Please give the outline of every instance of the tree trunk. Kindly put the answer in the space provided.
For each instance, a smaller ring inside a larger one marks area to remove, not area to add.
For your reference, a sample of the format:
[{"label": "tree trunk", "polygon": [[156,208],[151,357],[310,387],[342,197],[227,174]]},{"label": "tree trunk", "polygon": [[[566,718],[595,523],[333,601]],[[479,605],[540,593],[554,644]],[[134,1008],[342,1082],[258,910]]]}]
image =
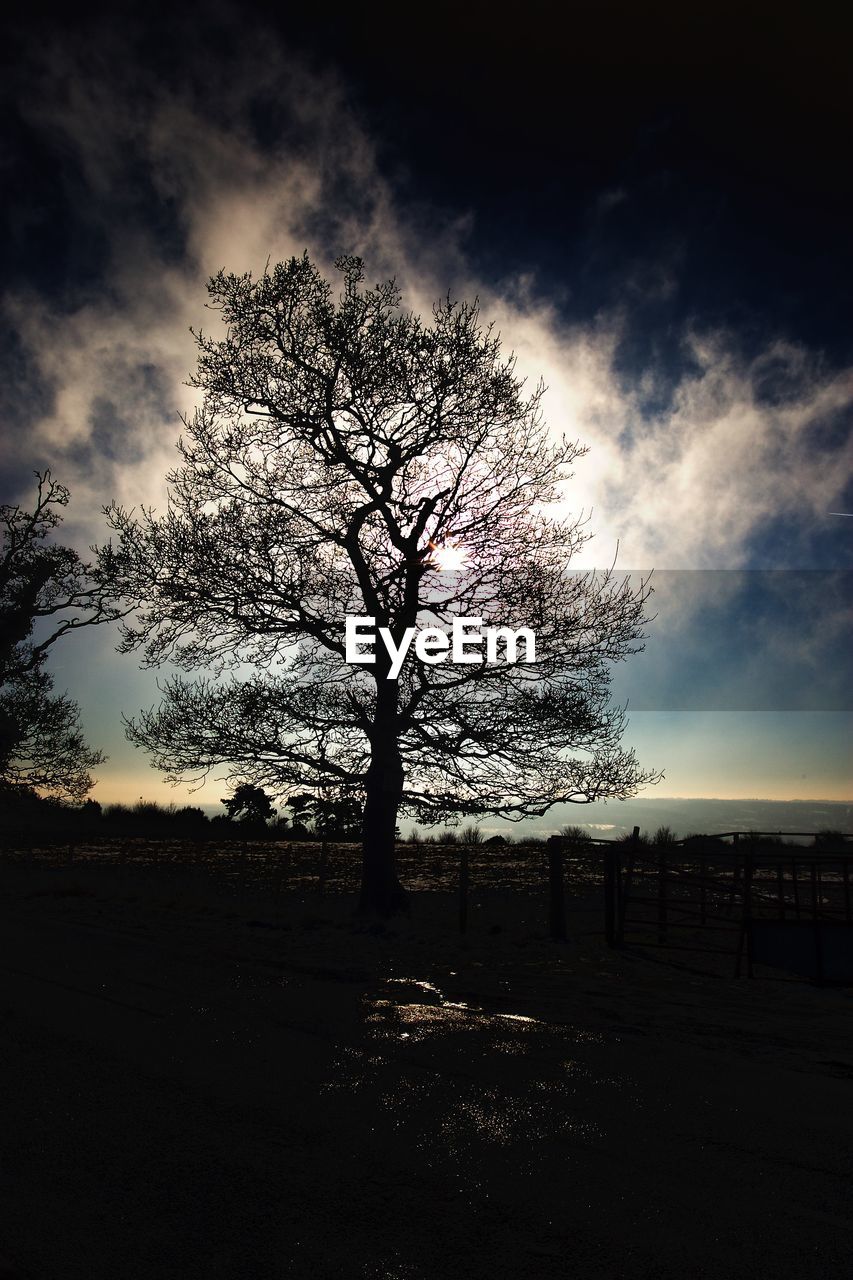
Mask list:
[{"label": "tree trunk", "polygon": [[359,910],[364,913],[374,913],[385,917],[408,910],[408,895],[396,876],[395,834],[398,811],[402,795],[404,776],[402,762],[396,740],[392,732],[375,736],[372,744],[371,761],[365,780],[365,802],[363,823],[362,874]]}]

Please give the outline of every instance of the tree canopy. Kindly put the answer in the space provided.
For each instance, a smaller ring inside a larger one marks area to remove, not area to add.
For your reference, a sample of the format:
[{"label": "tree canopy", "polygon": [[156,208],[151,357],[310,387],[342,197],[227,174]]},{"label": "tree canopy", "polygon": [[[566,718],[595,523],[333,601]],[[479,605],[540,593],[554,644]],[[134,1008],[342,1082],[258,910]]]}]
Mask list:
[{"label": "tree canopy", "polygon": [[[261,277],[220,273],[209,283],[210,304],[224,324],[224,336],[197,333],[199,407],[185,425],[166,514],[107,509],[117,541],[100,552],[118,599],[138,612],[121,642],[151,666],[170,661],[196,678],[168,677],[162,703],[130,722],[129,733],[171,777],[197,776],[224,764],[232,777],[286,795],[303,789],[364,797],[365,900],[379,906],[399,896],[393,866],[393,832],[400,809],[424,821],[490,813],[516,817],[544,813],[555,803],[627,796],[656,777],[621,745],[625,713],[609,701],[609,665],[640,648],[647,584],[633,587],[610,572],[574,572],[570,563],[590,535],[581,517],[563,518],[554,509],[583,446],[551,435],[541,414],[542,384],[529,391],[475,303],[440,300],[427,321],[403,309],[393,281],[366,288],[360,259],[339,259],[339,296],[306,255],[268,269]],[[478,617],[491,627],[531,628],[537,637],[535,662],[429,663],[411,649],[396,679],[381,644],[372,667],[345,663],[346,616],[369,616],[398,643],[409,626],[450,628],[455,617]]]},{"label": "tree canopy", "polygon": [[0,553],[0,781],[7,787],[29,787],[42,794],[68,800],[80,800],[92,786],[90,771],[105,758],[87,746],[80,726],[78,705],[66,694],[55,694],[53,677],[45,666],[52,645],[75,629],[114,619],[121,612],[107,602],[97,569],[85,563],[74,549],[56,544],[49,535],[62,521],[58,509],[68,505],[69,492],[46,472],[36,473],[38,486],[35,507],[30,513],[15,505],[0,506],[2,546]]},{"label": "tree canopy", "polygon": [[275,809],[270,798],[263,789],[248,783],[240,783],[230,797],[223,798],[222,802],[230,819],[240,818],[248,823],[264,824],[275,815]]}]

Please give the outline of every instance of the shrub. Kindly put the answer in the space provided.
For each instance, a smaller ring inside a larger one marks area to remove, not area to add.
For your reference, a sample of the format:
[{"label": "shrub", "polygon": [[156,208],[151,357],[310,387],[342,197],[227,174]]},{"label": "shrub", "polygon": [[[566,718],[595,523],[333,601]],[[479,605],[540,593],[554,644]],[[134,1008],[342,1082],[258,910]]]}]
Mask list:
[{"label": "shrub", "polygon": [[581,826],[569,824],[560,828],[559,835],[563,838],[571,841],[575,844],[586,843],[590,843],[592,838],[589,832]]}]

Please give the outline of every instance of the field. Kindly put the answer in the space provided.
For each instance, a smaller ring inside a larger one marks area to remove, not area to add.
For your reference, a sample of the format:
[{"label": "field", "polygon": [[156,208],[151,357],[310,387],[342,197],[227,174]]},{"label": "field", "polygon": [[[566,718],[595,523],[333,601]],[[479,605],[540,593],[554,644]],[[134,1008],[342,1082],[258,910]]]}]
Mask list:
[{"label": "field", "polygon": [[[46,865],[98,865],[122,868],[156,868],[163,874],[181,878],[201,873],[198,883],[258,891],[264,894],[324,888],[333,894],[356,892],[359,883],[360,855],[357,844],[262,840],[230,841],[112,837],[105,836],[94,839],[75,837],[71,844],[54,837],[50,843],[22,845],[11,855],[13,860]],[[473,845],[468,852],[473,886],[525,892],[541,890],[547,878],[547,858],[544,843],[505,846]],[[456,886],[460,854],[458,845],[399,844],[397,854],[401,878],[413,892],[447,892]],[[585,858],[568,859],[569,877],[574,884],[590,884],[597,878],[597,858],[592,852]]]},{"label": "field", "polygon": [[577,1277],[581,1280],[681,1280],[685,1277],[822,1277],[846,1274],[853,1259],[853,1216],[850,1211],[853,1051],[849,989],[820,989],[768,971],[749,981],[653,953],[608,951],[603,942],[600,882],[592,862],[569,866],[569,943],[548,939],[543,849],[474,852],[468,932],[460,936],[455,889],[459,850],[422,846],[401,850],[404,880],[414,889],[412,915],[385,925],[358,921],[353,912],[358,860],[352,847],[284,846],[192,846],[141,840],[8,854],[0,865],[0,1014],[4,1026],[0,1248],[14,1274],[41,1280],[320,1277],[372,1280],[431,1280],[435,1277]]}]

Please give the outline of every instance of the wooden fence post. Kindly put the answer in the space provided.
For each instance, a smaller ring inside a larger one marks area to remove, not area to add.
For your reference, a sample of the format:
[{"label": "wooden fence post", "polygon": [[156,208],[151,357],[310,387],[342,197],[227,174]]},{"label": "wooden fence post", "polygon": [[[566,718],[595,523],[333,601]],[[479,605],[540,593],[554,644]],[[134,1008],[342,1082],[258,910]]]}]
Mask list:
[{"label": "wooden fence post", "polygon": [[795,915],[798,921],[801,917],[800,904],[799,885],[797,871],[797,864],[795,855],[792,855],[791,862],[792,893]]},{"label": "wooden fence post", "polygon": [[318,895],[323,898],[325,891],[328,859],[327,854],[327,842],[324,836],[321,841],[320,856],[318,870]]},{"label": "wooden fence post", "polygon": [[665,846],[661,846],[658,863],[658,942],[662,945],[666,943],[667,937],[667,862]]},{"label": "wooden fence post", "polygon": [[634,870],[639,847],[640,826],[634,825],[630,839],[624,873],[622,873],[621,860],[617,872],[616,880],[617,898],[617,938],[619,946],[623,945],[628,900],[631,892]]},{"label": "wooden fence post", "polygon": [[467,931],[468,913],[468,894],[470,878],[469,867],[469,847],[463,843],[460,852],[459,883],[459,932],[463,934]]},{"label": "wooden fence post", "polygon": [[747,963],[747,975],[750,979],[753,976],[752,950],[750,929],[752,902],[753,861],[751,849],[745,855],[744,861],[743,884],[743,901],[742,928],[746,943]]},{"label": "wooden fence post", "polygon": [[566,930],[564,884],[564,863],[563,850],[558,838],[550,837],[547,848],[549,877],[549,926],[551,938],[556,941],[565,941],[567,936]]},{"label": "wooden fence post", "polygon": [[604,848],[605,932],[607,945],[613,949],[618,945],[618,896],[617,855],[615,841]]},{"label": "wooden fence post", "polygon": [[731,881],[729,889],[729,910],[734,910],[735,898],[740,877],[739,848],[739,833],[735,832],[732,838],[732,858]]}]

